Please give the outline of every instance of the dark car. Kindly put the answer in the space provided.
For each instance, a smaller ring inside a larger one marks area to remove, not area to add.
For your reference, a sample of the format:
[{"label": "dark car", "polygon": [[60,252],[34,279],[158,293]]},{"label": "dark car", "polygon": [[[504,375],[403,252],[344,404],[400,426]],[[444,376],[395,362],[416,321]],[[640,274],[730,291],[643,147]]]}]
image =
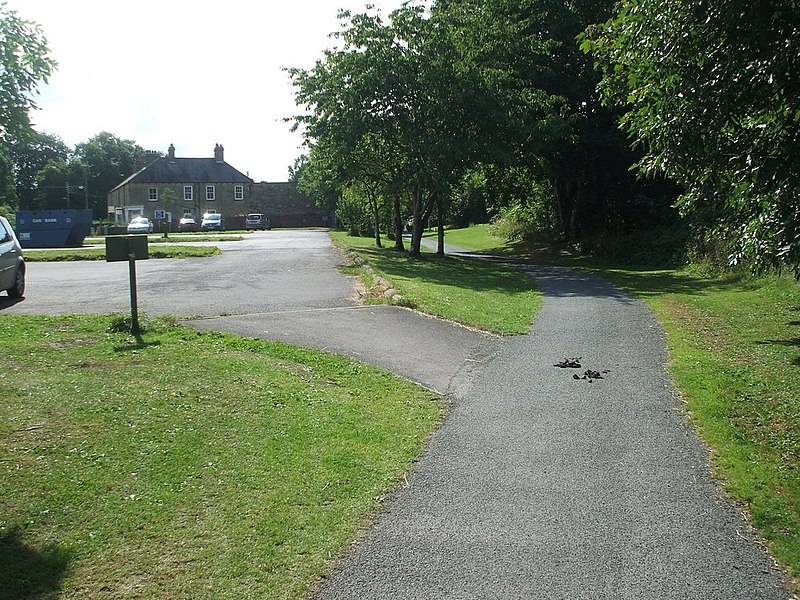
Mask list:
[{"label": "dark car", "polygon": [[177,228],[179,232],[185,232],[187,231],[194,232],[198,231],[198,225],[194,218],[190,215],[186,215],[179,220]]},{"label": "dark car", "polygon": [[245,222],[245,230],[256,229],[266,230],[271,229],[271,226],[269,218],[262,214],[258,213],[251,213],[247,215]]},{"label": "dark car", "polygon": [[9,222],[4,217],[0,217],[0,290],[6,290],[9,296],[13,298],[20,298],[24,296],[26,267],[20,244]]},{"label": "dark car", "polygon": [[203,216],[201,224],[201,231],[207,231],[214,230],[221,231],[225,230],[224,216],[220,213],[208,213]]}]

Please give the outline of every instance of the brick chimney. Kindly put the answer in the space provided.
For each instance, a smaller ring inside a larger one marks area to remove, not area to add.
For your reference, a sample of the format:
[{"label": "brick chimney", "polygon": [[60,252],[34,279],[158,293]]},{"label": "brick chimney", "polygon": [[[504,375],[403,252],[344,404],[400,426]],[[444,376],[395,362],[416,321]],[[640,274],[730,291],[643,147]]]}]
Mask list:
[{"label": "brick chimney", "polygon": [[224,148],[221,144],[216,144],[215,146],[214,153],[214,157],[217,163],[218,162],[224,162]]}]

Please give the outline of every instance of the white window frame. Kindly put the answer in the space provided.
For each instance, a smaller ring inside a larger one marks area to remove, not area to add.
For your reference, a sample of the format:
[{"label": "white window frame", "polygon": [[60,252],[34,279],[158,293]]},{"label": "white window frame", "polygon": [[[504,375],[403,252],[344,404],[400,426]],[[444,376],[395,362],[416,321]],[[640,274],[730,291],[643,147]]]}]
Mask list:
[{"label": "white window frame", "polygon": [[234,189],[234,199],[238,201],[244,200],[244,189],[243,185],[236,185]]},{"label": "white window frame", "polygon": [[184,186],[183,188],[183,192],[184,200],[192,201],[193,199],[193,186]]},{"label": "white window frame", "polygon": [[158,201],[158,188],[154,187],[150,187],[148,191],[148,200],[152,202]]},{"label": "white window frame", "polygon": [[215,200],[215,186],[211,185],[207,185],[206,187],[205,198],[207,202],[210,202]]}]

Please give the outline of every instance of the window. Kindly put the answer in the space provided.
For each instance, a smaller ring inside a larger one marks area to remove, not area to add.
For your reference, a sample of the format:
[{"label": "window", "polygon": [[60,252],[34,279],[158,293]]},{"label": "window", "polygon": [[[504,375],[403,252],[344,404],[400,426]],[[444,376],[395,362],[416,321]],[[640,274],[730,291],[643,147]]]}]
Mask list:
[{"label": "window", "polygon": [[235,188],[234,192],[234,196],[235,200],[243,200],[244,198],[244,193],[243,186],[241,185],[236,185]]},{"label": "window", "polygon": [[184,200],[189,200],[189,201],[193,200],[193,187],[191,186],[184,186]]},{"label": "window", "polygon": [[150,201],[157,201],[158,199],[158,193],[157,188],[149,188],[149,196],[148,196]]},{"label": "window", "polygon": [[206,186],[206,201],[211,201],[215,200],[215,187],[213,186]]}]

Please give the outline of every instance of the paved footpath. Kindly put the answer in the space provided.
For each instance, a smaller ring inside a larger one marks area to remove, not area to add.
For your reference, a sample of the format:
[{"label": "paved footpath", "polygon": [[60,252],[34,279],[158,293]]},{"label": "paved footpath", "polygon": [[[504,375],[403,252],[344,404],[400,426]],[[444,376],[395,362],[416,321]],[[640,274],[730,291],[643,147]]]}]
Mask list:
[{"label": "paved footpath", "polygon": [[[789,598],[780,575],[733,503],[725,499],[709,471],[708,456],[681,413],[681,404],[665,374],[665,338],[647,307],[593,276],[559,268],[527,267],[545,296],[545,306],[527,335],[508,339],[462,397],[455,397],[448,418],[407,480],[409,485],[392,496],[362,541],[350,551],[332,577],[321,584],[317,599],[472,599],[497,598],[766,599]],[[558,368],[556,362],[580,357],[581,369]],[[602,379],[573,379],[589,369],[602,373]]]}]

